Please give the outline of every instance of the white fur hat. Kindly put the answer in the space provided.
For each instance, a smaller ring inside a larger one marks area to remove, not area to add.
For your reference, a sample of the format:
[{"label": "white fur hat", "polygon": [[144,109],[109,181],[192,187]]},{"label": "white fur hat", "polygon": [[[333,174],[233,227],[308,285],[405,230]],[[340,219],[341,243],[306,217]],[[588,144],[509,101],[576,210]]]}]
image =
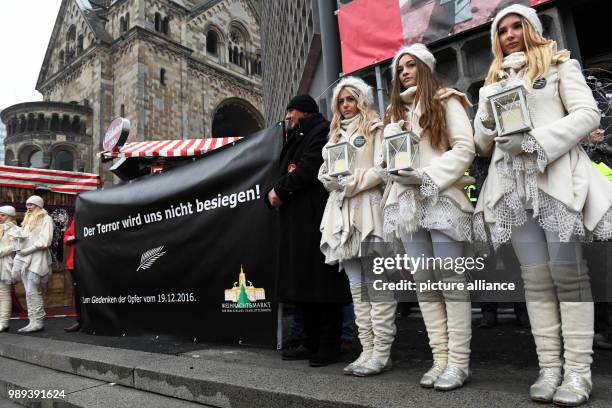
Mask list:
[{"label": "white fur hat", "polygon": [[347,76],[340,80],[333,90],[333,94],[332,99],[333,103],[336,103],[339,94],[344,87],[349,87],[353,88],[360,94],[365,98],[366,104],[369,107],[373,106],[374,102],[373,92],[372,87],[360,78],[352,76]]},{"label": "white fur hat", "polygon": [[434,56],[430,51],[424,44],[420,43],[415,43],[411,45],[401,48],[395,55],[392,62],[391,66],[392,76],[392,80],[395,80],[396,74],[396,68],[398,60],[405,54],[409,54],[412,56],[418,58],[422,62],[429,67],[432,72],[433,72],[435,68],[436,60]]},{"label": "white fur hat", "polygon": [[525,18],[541,36],[543,33],[543,26],[536,12],[533,8],[518,4],[514,4],[507,7],[498,12],[492,23],[490,31],[493,54],[495,54],[494,44],[494,40],[498,27],[499,22],[505,17],[510,14],[516,14]]},{"label": "white fur hat", "polygon": [[14,218],[16,217],[16,211],[14,207],[9,205],[4,205],[6,206],[0,206],[0,213],[7,215]]},{"label": "white fur hat", "polygon": [[33,204],[41,208],[44,208],[44,202],[43,198],[37,195],[32,195],[27,199],[26,204]]}]

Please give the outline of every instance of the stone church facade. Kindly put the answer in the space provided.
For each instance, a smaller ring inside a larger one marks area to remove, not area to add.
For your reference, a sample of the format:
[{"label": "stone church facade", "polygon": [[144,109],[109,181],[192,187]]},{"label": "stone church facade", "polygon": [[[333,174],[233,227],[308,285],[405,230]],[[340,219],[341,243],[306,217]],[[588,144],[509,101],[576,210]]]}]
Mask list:
[{"label": "stone church facade", "polygon": [[[110,176],[96,157],[101,150],[104,134],[113,117],[122,116],[130,120],[132,128],[128,142],[138,141],[247,135],[264,127],[258,0],[63,0],[57,18],[36,86],[43,95],[43,101],[15,105],[2,110],[1,120],[7,125],[6,164],[96,172],[110,180]],[[55,159],[63,151],[62,161]]]}]

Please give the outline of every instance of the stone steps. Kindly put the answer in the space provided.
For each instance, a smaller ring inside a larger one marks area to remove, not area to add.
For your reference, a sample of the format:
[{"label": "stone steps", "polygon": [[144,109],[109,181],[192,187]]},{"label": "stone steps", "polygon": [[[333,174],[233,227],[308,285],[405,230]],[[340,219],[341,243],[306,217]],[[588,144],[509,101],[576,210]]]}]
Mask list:
[{"label": "stone steps", "polygon": [[[46,408],[51,407],[74,408],[129,408],[133,407],[164,408],[174,407],[181,408],[202,407],[202,405],[102,381],[65,373],[36,365],[0,357],[0,398],[5,398],[0,403],[0,407],[13,407],[22,406]],[[16,398],[8,393],[12,391],[51,391],[56,390],[64,393],[55,399],[41,399]]]},{"label": "stone steps", "polygon": [[[6,333],[1,333],[0,338],[0,398],[5,398],[7,386],[11,384],[28,389],[40,389],[58,385],[52,381],[70,382],[66,389],[74,399],[96,398],[95,403],[113,402],[105,406],[155,407],[155,403],[130,405],[139,396],[168,398],[180,405],[165,405],[169,407],[196,403],[214,407],[240,408],[267,407],[298,408],[421,407],[476,406],[499,407],[535,407],[527,398],[527,390],[534,373],[532,368],[508,370],[491,364],[474,367],[473,381],[467,386],[452,392],[439,392],[418,387],[418,379],[424,370],[422,366],[404,365],[382,375],[365,379],[341,375],[342,364],[316,369],[310,368],[305,361],[281,362],[277,354],[271,351],[211,346],[201,351],[178,356],[115,348]],[[612,392],[606,385],[612,380],[612,376],[605,375],[595,379],[596,394],[587,407],[609,407],[612,400]],[[15,364],[25,370],[42,370],[34,379],[23,375],[19,381],[12,379]],[[124,405],[116,405],[114,400],[125,401]]]}]

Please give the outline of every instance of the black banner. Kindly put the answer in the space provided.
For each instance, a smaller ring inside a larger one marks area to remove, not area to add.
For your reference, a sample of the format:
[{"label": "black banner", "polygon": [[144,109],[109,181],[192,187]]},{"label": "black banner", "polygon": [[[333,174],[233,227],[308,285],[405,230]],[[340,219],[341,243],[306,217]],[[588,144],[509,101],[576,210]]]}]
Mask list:
[{"label": "black banner", "polygon": [[131,183],[80,195],[76,204],[76,265],[81,293],[83,325],[85,331],[113,335],[148,333],[169,334],[194,337],[199,340],[276,345],[276,302],[272,301],[277,249],[277,218],[261,199],[265,187],[277,173],[278,159],[282,145],[282,126],[278,125],[242,139],[235,145],[220,149],[193,163],[163,174],[146,176]]}]

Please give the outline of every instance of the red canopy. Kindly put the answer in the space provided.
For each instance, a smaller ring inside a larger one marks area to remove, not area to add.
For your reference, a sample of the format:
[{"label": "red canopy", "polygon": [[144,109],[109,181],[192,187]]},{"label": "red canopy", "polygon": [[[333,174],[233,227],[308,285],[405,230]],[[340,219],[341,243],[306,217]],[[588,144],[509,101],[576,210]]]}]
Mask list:
[{"label": "red canopy", "polygon": [[6,166],[0,165],[0,186],[15,187],[27,189],[43,188],[58,193],[76,194],[97,189],[99,176],[95,174],[77,172],[53,170]]},{"label": "red canopy", "polygon": [[180,157],[201,155],[241,139],[241,137],[226,137],[222,138],[216,138],[177,140],[148,141],[128,143],[121,147],[119,151],[107,151],[101,152],[102,157],[106,159],[130,157]]}]

